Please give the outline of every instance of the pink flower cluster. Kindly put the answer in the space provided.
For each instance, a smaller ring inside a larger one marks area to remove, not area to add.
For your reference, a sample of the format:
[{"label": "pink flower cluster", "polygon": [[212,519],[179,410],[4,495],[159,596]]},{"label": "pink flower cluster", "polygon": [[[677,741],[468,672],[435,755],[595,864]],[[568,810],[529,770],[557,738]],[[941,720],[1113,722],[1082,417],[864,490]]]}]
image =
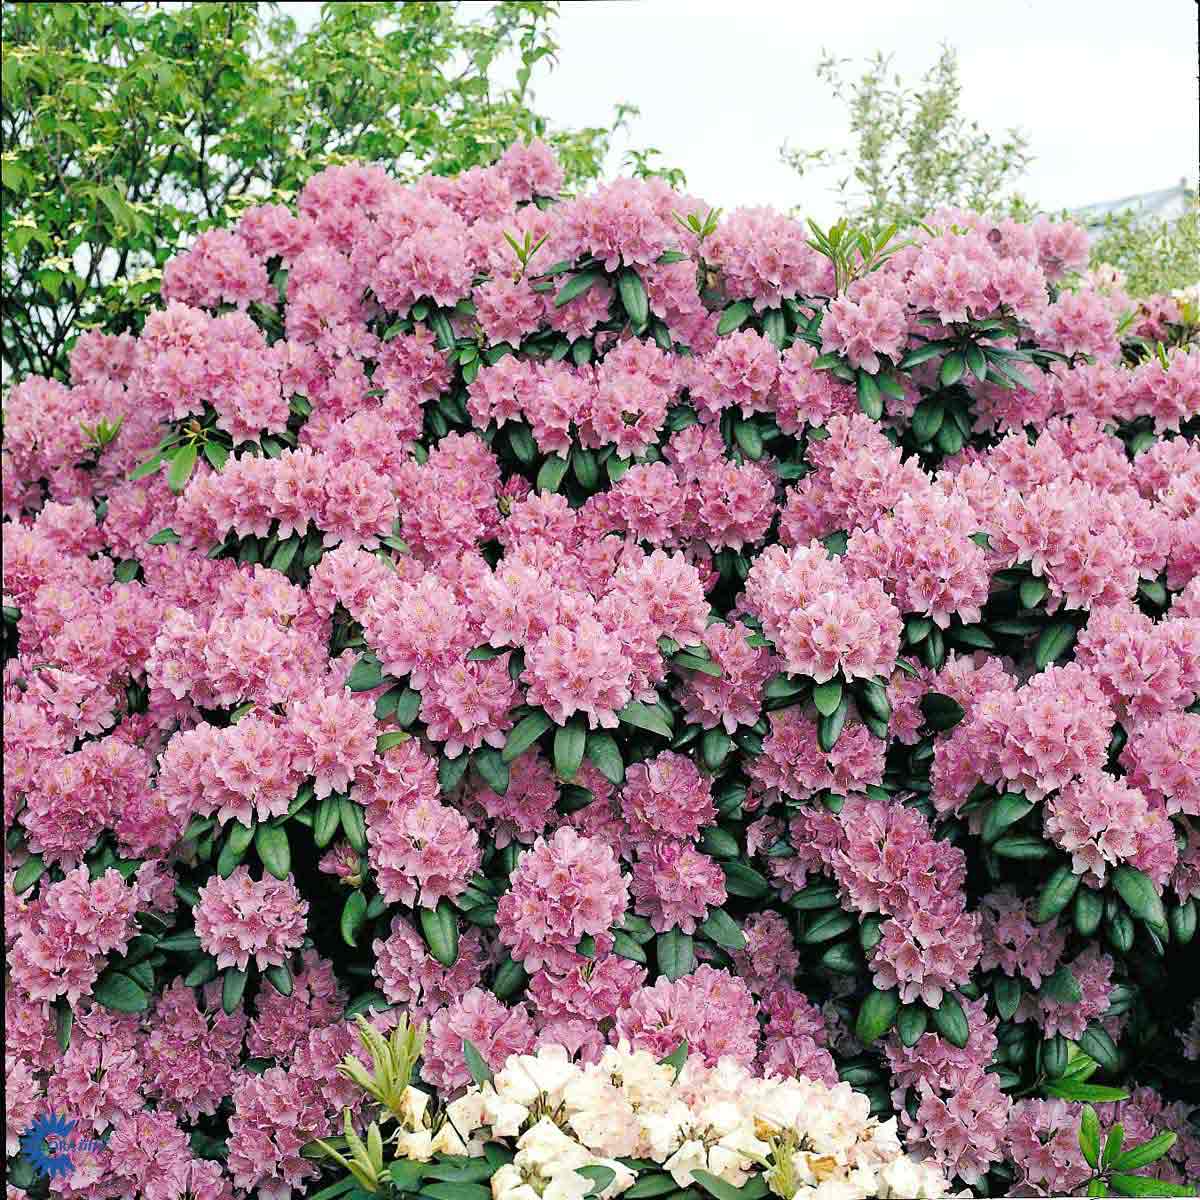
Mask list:
[{"label": "pink flower cluster", "polygon": [[260,968],[283,965],[291,951],[299,947],[304,937],[308,905],[290,879],[282,881],[269,877],[254,881],[245,865],[237,867],[226,879],[215,875],[201,890],[195,913],[195,925],[202,947],[217,959],[218,968],[233,966],[244,971],[252,958]]}]

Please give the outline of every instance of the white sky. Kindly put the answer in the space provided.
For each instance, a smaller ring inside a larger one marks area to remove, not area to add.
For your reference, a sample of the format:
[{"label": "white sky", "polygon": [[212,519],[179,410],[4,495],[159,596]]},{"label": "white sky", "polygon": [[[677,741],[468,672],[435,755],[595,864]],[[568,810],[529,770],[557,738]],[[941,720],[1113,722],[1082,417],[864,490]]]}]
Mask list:
[{"label": "white sky", "polygon": [[[943,40],[959,50],[963,113],[997,135],[1015,125],[1028,135],[1035,158],[1019,188],[1033,201],[1051,210],[1170,187],[1187,177],[1194,187],[1200,152],[1200,122],[1197,117],[1197,0],[831,0],[564,0],[556,27],[559,63],[534,75],[535,106],[562,127],[606,123],[619,100],[638,105],[642,114],[615,143],[608,174],[618,174],[628,146],[655,146],[688,176],[688,190],[725,209],[744,204],[796,205],[824,220],[838,213],[830,174],[800,178],[778,160],[783,141],[806,148],[841,147],[849,142],[844,110],[814,74],[822,49],[860,60],[876,49],[895,54],[894,68],[913,82],[933,63]],[[314,2],[281,5],[306,26],[317,14]]]}]

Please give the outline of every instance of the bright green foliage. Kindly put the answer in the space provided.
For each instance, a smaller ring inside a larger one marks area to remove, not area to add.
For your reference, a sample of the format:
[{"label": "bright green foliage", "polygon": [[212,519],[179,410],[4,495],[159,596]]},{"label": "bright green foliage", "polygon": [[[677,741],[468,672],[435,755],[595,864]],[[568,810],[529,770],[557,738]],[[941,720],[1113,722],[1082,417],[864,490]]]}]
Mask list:
[{"label": "bright green foliage", "polygon": [[612,126],[556,132],[533,110],[529,79],[538,63],[553,58],[556,4],[513,0],[488,6],[441,3],[343,3],[323,5],[317,22],[304,34],[273,5],[251,3],[121,4],[4,2],[2,106],[3,360],[6,373],[64,376],[72,338],[87,327],[136,331],[157,298],[161,268],[195,233],[214,225],[227,226],[250,203],[291,201],[308,177],[329,165],[357,159],[390,163],[397,177],[410,180],[426,170],[449,175],[491,161],[512,141],[540,135],[555,148],[571,187],[598,175],[613,130],[635,110],[621,107]]},{"label": "bright green foliage", "polygon": [[983,211],[1010,208],[1017,202],[1010,190],[1030,160],[1026,136],[1012,128],[998,140],[960,112],[961,90],[957,52],[944,45],[938,58],[916,87],[906,85],[901,76],[892,72],[891,56],[876,52],[857,79],[847,79],[842,70],[850,60],[838,60],[826,52],[817,68],[818,77],[847,108],[853,150],[838,152],[781,147],[781,158],[803,176],[818,168],[838,168],[845,172],[836,185],[843,207],[873,227],[910,226],[941,205],[963,206]]},{"label": "bright green foliage", "polygon": [[1188,288],[1200,282],[1200,202],[1194,192],[1190,208],[1175,221],[1139,214],[1133,211],[1109,215],[1093,245],[1091,259],[1092,267],[1108,264],[1118,268],[1125,274],[1124,287],[1132,296],[1143,296]]}]

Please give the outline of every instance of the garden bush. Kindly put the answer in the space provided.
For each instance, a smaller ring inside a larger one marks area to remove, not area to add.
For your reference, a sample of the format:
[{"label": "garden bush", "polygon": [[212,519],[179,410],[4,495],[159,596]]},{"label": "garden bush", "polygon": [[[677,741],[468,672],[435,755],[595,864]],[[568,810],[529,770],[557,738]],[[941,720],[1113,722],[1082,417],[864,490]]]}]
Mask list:
[{"label": "garden bush", "polygon": [[[721,214],[658,179],[621,180],[569,199],[556,160],[538,143],[512,145],[495,166],[403,186],[372,165],[331,166],[306,182],[295,207],[257,206],[172,260],[140,336],[86,332],[71,351],[71,384],[29,376],[6,396],[4,431],[6,1106],[11,1196],[423,1195],[428,1200],[606,1196],[814,1197],[1037,1194],[1183,1195],[1200,1173],[1200,1142],[1187,1102],[1200,1080],[1195,933],[1200,864],[1200,374],[1196,313],[1163,296],[1133,305],[1115,272],[1089,273],[1082,229],[943,209],[909,231],[811,227],[762,207]],[[56,1150],[44,1134],[71,1124],[95,1145]]]}]

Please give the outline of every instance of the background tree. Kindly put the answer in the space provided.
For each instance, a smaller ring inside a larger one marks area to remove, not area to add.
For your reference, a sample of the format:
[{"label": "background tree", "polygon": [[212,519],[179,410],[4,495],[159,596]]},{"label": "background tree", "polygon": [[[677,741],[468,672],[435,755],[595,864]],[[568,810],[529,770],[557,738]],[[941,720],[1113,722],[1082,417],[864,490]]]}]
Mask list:
[{"label": "background tree", "polygon": [[1093,267],[1103,264],[1115,266],[1125,273],[1125,288],[1131,295],[1141,296],[1190,288],[1200,280],[1200,204],[1193,192],[1188,210],[1174,220],[1141,214],[1134,210],[1109,215],[1094,241],[1091,258]]},{"label": "background tree", "polygon": [[556,4],[511,0],[490,6],[443,3],[343,3],[323,5],[317,23],[304,34],[272,3],[129,4],[3,3],[3,77],[0,109],[3,221],[3,372],[65,375],[70,342],[83,328],[136,329],[158,290],[161,266],[198,231],[228,221],[248,203],[291,199],[309,175],[330,164],[356,159],[383,161],[402,179],[430,170],[447,175],[493,161],[510,141],[539,135],[555,147],[574,186],[598,175],[612,134],[635,110],[623,105],[608,126],[557,130],[533,108],[531,77],[540,63],[554,59]]},{"label": "background tree", "polygon": [[939,58],[914,88],[892,71],[892,57],[877,51],[856,79],[844,73],[849,59],[836,59],[825,51],[816,73],[848,110],[852,147],[842,151],[796,149],[784,144],[779,153],[802,177],[820,168],[845,171],[835,184],[843,205],[858,218],[878,227],[894,223],[909,225],[941,205],[957,205],[985,210],[1025,208],[1012,188],[1030,161],[1027,138],[1016,128],[997,138],[960,112],[961,94],[957,54],[953,47],[943,46]]}]

